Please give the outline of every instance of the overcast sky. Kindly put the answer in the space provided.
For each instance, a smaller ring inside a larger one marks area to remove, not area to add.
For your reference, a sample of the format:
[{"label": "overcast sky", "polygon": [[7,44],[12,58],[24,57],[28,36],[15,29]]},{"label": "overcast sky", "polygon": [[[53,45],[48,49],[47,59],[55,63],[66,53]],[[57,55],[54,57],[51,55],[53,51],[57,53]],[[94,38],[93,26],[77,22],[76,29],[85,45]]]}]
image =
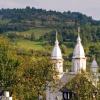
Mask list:
[{"label": "overcast sky", "polygon": [[33,7],[46,9],[48,10],[52,9],[50,10],[63,11],[67,11],[69,10],[78,12],[82,12],[82,13],[87,15],[90,16],[91,16],[95,19],[96,19],[100,20],[100,0],[0,0],[0,8],[25,8],[27,6]]}]

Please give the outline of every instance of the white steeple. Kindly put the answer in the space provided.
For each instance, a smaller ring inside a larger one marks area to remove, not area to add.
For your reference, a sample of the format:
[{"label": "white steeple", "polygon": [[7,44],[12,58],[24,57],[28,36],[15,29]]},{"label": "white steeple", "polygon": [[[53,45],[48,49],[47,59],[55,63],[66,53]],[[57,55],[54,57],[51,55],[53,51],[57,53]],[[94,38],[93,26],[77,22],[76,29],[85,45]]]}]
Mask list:
[{"label": "white steeple", "polygon": [[59,46],[59,43],[57,37],[57,30],[56,32],[56,38],[55,45],[52,52],[51,57],[51,59],[53,63],[54,64],[57,71],[58,73],[59,71],[59,78],[61,78],[63,73],[63,60],[61,50]]},{"label": "white steeple", "polygon": [[73,55],[72,59],[73,57],[72,61],[73,65],[72,63],[72,72],[79,73],[77,72],[81,72],[81,70],[86,71],[86,59],[84,51],[84,49],[81,43],[81,39],[79,34],[80,32],[80,28],[78,28],[78,36],[76,45],[73,53]]},{"label": "white steeple", "polygon": [[98,73],[98,65],[95,58],[94,58],[92,63],[91,66],[91,72],[96,73]]},{"label": "white steeple", "polygon": [[81,39],[79,34],[78,33],[77,43],[74,50],[73,54],[73,58],[85,58],[84,48],[83,47],[81,43]]},{"label": "white steeple", "polygon": [[62,54],[60,49],[59,44],[57,37],[57,30],[56,32],[56,38],[55,45],[52,52],[51,57],[51,59],[62,59]]}]

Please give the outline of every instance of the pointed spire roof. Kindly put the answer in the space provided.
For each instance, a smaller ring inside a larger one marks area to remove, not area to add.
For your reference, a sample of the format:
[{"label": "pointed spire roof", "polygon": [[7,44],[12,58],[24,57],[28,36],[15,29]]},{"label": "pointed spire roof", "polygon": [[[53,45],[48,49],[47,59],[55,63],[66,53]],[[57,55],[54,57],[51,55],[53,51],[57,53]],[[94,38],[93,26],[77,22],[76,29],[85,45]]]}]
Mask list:
[{"label": "pointed spire roof", "polygon": [[55,45],[52,52],[51,57],[51,59],[62,59],[62,56],[61,49],[60,49],[58,40],[57,35],[58,34],[56,30],[56,38]]},{"label": "pointed spire roof", "polygon": [[80,32],[80,28],[79,26],[78,31],[77,44],[76,44],[73,54],[73,58],[85,58],[84,48],[83,47],[81,43]]},{"label": "pointed spire roof", "polygon": [[96,59],[94,58],[92,63],[91,66],[93,68],[98,68],[98,65]]}]

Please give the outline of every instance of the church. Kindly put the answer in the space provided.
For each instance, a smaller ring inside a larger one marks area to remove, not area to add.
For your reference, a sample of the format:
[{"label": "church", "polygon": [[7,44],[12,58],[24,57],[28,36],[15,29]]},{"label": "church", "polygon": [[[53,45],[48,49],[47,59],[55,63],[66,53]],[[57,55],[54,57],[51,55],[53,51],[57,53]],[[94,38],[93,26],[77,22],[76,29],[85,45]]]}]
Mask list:
[{"label": "church", "polygon": [[[62,94],[59,90],[67,83],[79,73],[83,72],[82,71],[86,72],[87,71],[86,68],[86,58],[83,46],[82,45],[80,35],[79,36],[80,30],[78,30],[78,35],[76,44],[73,52],[72,61],[71,71],[69,72],[64,72],[63,69],[63,60],[64,62],[62,55],[61,48],[60,50],[59,43],[57,37],[57,33],[56,31],[56,36],[55,45],[52,51],[51,56],[51,60],[54,65],[57,72],[59,72],[58,79],[59,77],[59,84],[54,91],[53,89],[52,91],[52,85],[51,87],[49,86],[47,87],[46,92],[46,100],[62,100]],[[98,77],[99,76],[98,69],[98,65],[95,59],[95,57],[91,65],[90,70],[92,72],[94,76]],[[97,79],[94,81],[96,82],[99,80]],[[56,99],[59,97],[61,99]],[[96,86],[96,83],[92,83],[95,84]]]}]

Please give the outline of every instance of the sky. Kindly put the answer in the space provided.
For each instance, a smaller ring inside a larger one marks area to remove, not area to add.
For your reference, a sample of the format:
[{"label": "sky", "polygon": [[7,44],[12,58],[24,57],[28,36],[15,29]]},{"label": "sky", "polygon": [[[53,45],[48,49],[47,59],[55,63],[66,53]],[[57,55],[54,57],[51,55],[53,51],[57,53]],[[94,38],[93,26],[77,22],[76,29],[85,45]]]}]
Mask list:
[{"label": "sky", "polygon": [[75,12],[80,12],[89,16],[92,16],[94,19],[99,20],[100,20],[100,0],[0,0],[0,8],[25,8],[27,6],[39,8],[42,8],[48,10],[54,10],[63,12],[64,11],[70,11],[68,10]]}]

